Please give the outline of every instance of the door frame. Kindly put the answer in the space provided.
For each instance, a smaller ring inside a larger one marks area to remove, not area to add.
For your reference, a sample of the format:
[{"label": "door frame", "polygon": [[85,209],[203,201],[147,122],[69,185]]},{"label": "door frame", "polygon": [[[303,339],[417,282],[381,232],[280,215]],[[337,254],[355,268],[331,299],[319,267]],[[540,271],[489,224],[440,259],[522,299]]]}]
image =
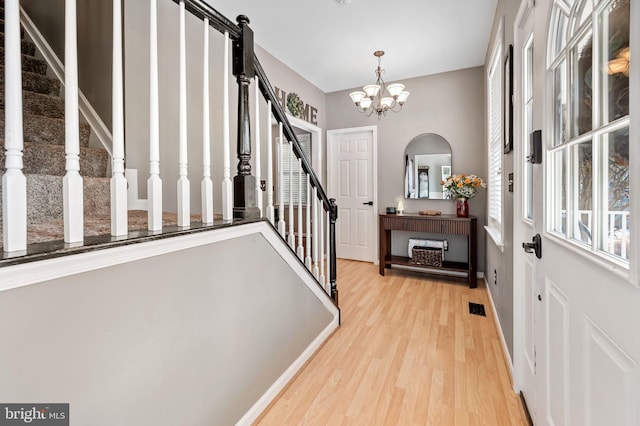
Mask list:
[{"label": "door frame", "polygon": [[311,165],[319,181],[322,182],[323,169],[322,156],[322,129],[319,127],[287,113],[286,116],[292,126],[311,133]]},{"label": "door frame", "polygon": [[[525,336],[527,323],[525,318],[527,300],[523,284],[525,280],[527,256],[521,248],[522,242],[529,241],[535,232],[535,221],[543,221],[543,217],[534,217],[528,234],[523,230],[524,204],[524,171],[522,161],[527,140],[522,134],[524,130],[522,100],[522,69],[525,61],[518,49],[527,41],[522,36],[528,37],[530,34],[521,34],[521,28],[531,20],[530,24],[535,43],[536,39],[535,29],[534,2],[530,0],[522,0],[513,25],[514,43],[514,116],[514,181],[518,188],[515,192],[514,207],[513,246],[513,300],[514,306],[513,313],[513,389],[518,393],[522,391],[524,386],[526,362],[524,352],[526,348]],[[536,91],[534,86],[534,100],[537,108],[544,110],[544,99],[540,99],[537,94],[546,92]],[[535,57],[537,50],[546,48],[536,43],[534,47],[534,60],[539,60],[540,56]],[[528,401],[529,407],[527,408],[531,411],[536,410],[535,401]],[[535,277],[531,277],[532,285],[535,285]],[[532,310],[531,315],[536,316],[536,312]],[[534,122],[533,127],[537,128]]]},{"label": "door frame", "polygon": [[371,229],[372,240],[370,258],[375,266],[379,263],[378,255],[379,248],[377,243],[379,230],[377,225],[378,197],[378,180],[377,129],[377,125],[365,126],[327,130],[327,191],[330,198],[332,196],[332,192],[336,183],[334,178],[336,170],[336,153],[335,148],[337,139],[343,135],[356,133],[369,132],[372,134],[372,168],[371,175],[373,199]]}]

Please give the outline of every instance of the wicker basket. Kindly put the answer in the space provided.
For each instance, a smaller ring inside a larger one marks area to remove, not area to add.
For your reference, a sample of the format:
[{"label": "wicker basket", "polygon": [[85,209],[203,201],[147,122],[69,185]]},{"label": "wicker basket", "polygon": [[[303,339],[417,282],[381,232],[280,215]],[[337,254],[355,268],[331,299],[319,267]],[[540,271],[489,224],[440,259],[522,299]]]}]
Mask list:
[{"label": "wicker basket", "polygon": [[442,267],[442,249],[438,248],[424,247],[416,247],[418,246],[412,248],[412,256],[411,263],[417,265],[425,266]]}]

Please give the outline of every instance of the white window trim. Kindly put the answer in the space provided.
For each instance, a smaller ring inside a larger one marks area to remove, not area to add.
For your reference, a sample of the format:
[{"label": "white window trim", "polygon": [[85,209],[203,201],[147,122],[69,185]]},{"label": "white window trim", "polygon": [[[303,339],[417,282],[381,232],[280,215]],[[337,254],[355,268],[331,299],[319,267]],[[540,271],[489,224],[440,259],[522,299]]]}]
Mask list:
[{"label": "white window trim", "polygon": [[[492,150],[491,139],[491,128],[490,124],[491,118],[491,101],[490,84],[491,68],[495,61],[499,62],[495,71],[497,72],[501,83],[504,76],[503,61],[504,19],[502,17],[495,35],[489,63],[489,69],[486,82],[487,104],[487,170],[488,182],[491,186],[492,180],[490,170]],[[504,251],[503,229],[504,217],[503,207],[504,195],[504,185],[501,185],[500,192],[500,219],[499,223],[491,219],[491,188],[489,187],[487,199],[487,225],[485,229],[493,241],[500,250]],[[503,169],[504,163],[502,153],[502,149],[500,149],[500,170]],[[504,85],[500,84],[502,94]],[[501,114],[500,123],[504,122]],[[499,179],[504,180],[502,175]]]},{"label": "white window trim", "polygon": [[[543,237],[551,239],[558,245],[587,260],[615,274],[636,287],[640,287],[640,255],[632,251],[628,261],[598,248],[598,236],[595,236],[589,244],[584,243],[571,236],[572,225],[568,214],[565,233],[558,233],[553,228],[553,204],[546,200],[545,205],[545,224]],[[629,126],[629,139],[633,140],[634,134],[640,134],[640,126],[630,117],[634,115],[634,100],[636,105],[640,105],[638,98],[633,96],[633,92],[640,95],[640,87],[630,84],[630,116],[622,118],[596,128],[579,136],[568,136],[569,140],[560,146],[547,147],[545,161],[552,165],[552,156],[554,152],[565,150],[568,163],[572,162],[570,150],[578,144],[587,140],[595,141],[596,137],[623,127]],[[554,55],[552,47],[555,42],[555,35],[549,36],[546,53],[547,59],[547,79],[551,78],[551,71],[564,57],[568,62],[571,58],[566,53]],[[572,41],[567,41],[563,50],[568,51],[567,47],[575,44],[582,34],[593,26],[593,19],[590,22],[575,30]],[[632,7],[630,19],[630,40],[635,40],[634,36],[640,34],[640,29],[634,27],[634,23],[640,22],[640,17],[634,15],[634,8]],[[553,194],[553,169],[548,167],[545,171],[545,190],[547,194]],[[636,197],[630,196],[630,219],[633,223],[638,211],[633,209],[640,204]],[[549,134],[553,134],[554,128],[551,108],[546,118],[545,128]],[[549,99],[554,99],[553,84],[547,80],[546,89]],[[639,149],[636,144],[630,143],[630,159],[638,155]],[[629,181],[632,188],[634,184],[639,186],[640,177],[632,172]],[[637,241],[640,230],[632,226],[630,234],[631,241]],[[561,9],[565,9],[566,5],[561,1],[555,0],[552,5],[558,9],[554,13]],[[640,43],[631,43],[632,50],[640,51]],[[569,185],[568,191],[571,192],[569,176],[565,176],[565,185]],[[597,190],[594,198],[596,205],[599,201]],[[599,114],[598,107],[594,107],[594,114]],[[630,81],[634,81],[632,66]],[[598,234],[601,230],[595,229],[593,234]],[[570,18],[569,26],[574,25]],[[593,226],[596,228],[601,224],[597,223]],[[569,15],[570,11],[564,10]],[[637,70],[636,76],[640,74]]]}]

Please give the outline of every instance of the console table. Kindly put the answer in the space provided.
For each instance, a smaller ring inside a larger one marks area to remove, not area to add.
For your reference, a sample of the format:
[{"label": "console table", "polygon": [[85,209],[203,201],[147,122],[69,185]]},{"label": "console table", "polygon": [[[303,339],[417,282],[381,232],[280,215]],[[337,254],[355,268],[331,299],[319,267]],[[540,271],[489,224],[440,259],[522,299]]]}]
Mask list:
[{"label": "console table", "polygon": [[[466,272],[467,280],[470,288],[477,288],[477,218],[472,216],[468,218],[462,218],[452,215],[429,216],[409,213],[405,214],[379,214],[379,273],[384,276],[386,268],[395,265],[409,266],[423,269],[441,272]],[[410,258],[405,256],[391,256],[391,232],[395,230],[413,232],[436,233],[450,235],[463,235],[467,237],[468,245],[468,253],[467,262],[456,262],[444,261],[442,267],[426,266],[412,264]]]}]

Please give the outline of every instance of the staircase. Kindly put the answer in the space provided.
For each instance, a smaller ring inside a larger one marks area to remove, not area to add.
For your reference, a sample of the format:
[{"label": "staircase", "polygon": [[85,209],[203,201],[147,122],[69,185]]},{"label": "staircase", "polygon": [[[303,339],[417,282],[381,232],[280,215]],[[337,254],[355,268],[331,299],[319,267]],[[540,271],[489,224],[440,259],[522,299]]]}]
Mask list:
[{"label": "staircase", "polygon": [[[62,179],[65,173],[65,153],[64,149],[65,137],[65,101],[60,95],[61,82],[47,75],[48,66],[44,61],[36,57],[35,45],[25,38],[22,30],[22,71],[24,134],[24,172],[27,179],[27,197],[28,233],[27,240],[29,244],[63,238],[63,210]],[[85,223],[93,225],[85,227],[85,236],[109,233],[110,201],[109,179],[107,175],[109,156],[106,150],[89,146],[91,130],[89,125],[80,123],[80,173],[83,177]],[[5,172],[4,124],[4,19],[0,25],[0,104],[0,174]],[[4,18],[4,7],[0,12]]]}]

